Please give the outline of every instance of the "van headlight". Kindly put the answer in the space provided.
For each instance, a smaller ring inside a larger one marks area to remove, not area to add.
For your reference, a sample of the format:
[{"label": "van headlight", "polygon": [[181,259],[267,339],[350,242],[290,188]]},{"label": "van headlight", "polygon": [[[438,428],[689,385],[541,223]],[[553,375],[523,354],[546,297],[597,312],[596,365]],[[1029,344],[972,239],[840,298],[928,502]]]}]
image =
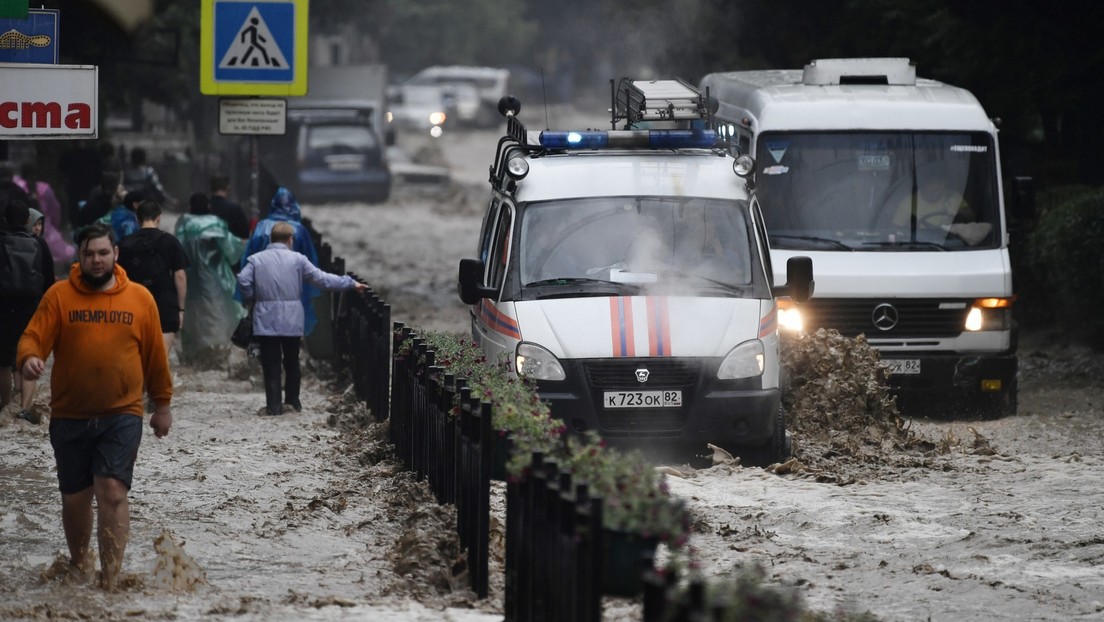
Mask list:
[{"label": "van headlight", "polygon": [[560,362],[550,351],[536,344],[521,341],[516,348],[515,359],[515,365],[516,373],[521,377],[545,381],[562,381],[567,377]]},{"label": "van headlight", "polygon": [[748,378],[762,375],[765,368],[765,352],[763,344],[759,339],[744,342],[738,345],[729,352],[719,366],[717,373],[717,378],[723,380]]}]

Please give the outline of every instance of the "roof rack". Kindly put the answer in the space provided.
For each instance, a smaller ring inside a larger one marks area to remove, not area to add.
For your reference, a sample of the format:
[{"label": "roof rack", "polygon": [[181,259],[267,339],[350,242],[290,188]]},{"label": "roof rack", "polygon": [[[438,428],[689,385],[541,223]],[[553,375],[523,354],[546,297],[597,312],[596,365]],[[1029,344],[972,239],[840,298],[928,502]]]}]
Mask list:
[{"label": "roof rack", "polygon": [[611,96],[613,103],[611,110],[611,123],[614,130],[619,120],[625,120],[625,130],[640,122],[657,121],[709,121],[711,116],[706,99],[696,88],[680,79],[654,80],[634,80],[623,77],[614,88],[614,80],[611,80]]}]

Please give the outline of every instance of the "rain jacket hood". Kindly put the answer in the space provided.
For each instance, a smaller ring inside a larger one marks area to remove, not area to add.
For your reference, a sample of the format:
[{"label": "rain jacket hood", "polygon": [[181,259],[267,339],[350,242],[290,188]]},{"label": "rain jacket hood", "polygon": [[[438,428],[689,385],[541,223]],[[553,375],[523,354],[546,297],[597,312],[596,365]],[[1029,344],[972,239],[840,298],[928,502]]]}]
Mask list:
[{"label": "rain jacket hood", "polygon": [[110,289],[104,290],[95,290],[85,283],[81,278],[81,270],[79,262],[72,264],[69,271],[68,280],[79,293],[88,295],[95,294],[101,294],[113,296],[120,294],[129,286],[131,282],[128,277],[124,268],[116,262],[114,268],[115,284]]},{"label": "rain jacket hood", "polygon": [[131,283],[124,269],[116,263],[114,285],[103,291],[94,290],[82,281],[79,265],[71,267],[68,280],[55,283],[45,294],[19,342],[16,361],[21,366],[31,355],[47,361],[52,353],[54,359],[51,377],[51,418],[77,419],[127,413],[141,417],[144,413],[143,388],[158,406],[168,404],[172,395],[172,382],[156,304],[147,288]]}]

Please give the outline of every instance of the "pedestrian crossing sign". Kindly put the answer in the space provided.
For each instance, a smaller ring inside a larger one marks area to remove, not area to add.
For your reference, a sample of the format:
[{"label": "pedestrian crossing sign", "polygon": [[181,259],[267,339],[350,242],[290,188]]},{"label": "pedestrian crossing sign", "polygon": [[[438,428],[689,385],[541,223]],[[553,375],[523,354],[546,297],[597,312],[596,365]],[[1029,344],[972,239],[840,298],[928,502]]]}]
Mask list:
[{"label": "pedestrian crossing sign", "polygon": [[301,96],[307,93],[307,64],[308,0],[202,0],[200,56],[201,67],[200,80],[201,94],[213,95]]}]

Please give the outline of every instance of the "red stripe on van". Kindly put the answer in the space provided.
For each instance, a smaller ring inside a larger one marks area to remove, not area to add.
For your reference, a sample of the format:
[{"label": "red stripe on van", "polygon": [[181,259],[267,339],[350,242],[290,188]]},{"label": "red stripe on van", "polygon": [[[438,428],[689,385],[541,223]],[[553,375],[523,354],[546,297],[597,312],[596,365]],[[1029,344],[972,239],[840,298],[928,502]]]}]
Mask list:
[{"label": "red stripe on van", "polygon": [[612,343],[612,355],[616,357],[630,357],[635,356],[635,351],[633,325],[632,302],[631,298],[610,297],[610,312]]},{"label": "red stripe on van", "polygon": [[479,313],[482,320],[490,329],[494,331],[516,339],[521,339],[520,331],[517,322],[494,307],[492,303],[483,300],[480,304],[480,309]]},{"label": "red stripe on van", "polygon": [[671,355],[670,340],[670,328],[668,308],[668,301],[666,297],[646,297],[647,320],[649,335],[650,356],[667,356]]},{"label": "red stripe on van", "polygon": [[759,338],[765,337],[777,331],[777,307],[772,307],[772,310],[760,320],[759,331]]}]

